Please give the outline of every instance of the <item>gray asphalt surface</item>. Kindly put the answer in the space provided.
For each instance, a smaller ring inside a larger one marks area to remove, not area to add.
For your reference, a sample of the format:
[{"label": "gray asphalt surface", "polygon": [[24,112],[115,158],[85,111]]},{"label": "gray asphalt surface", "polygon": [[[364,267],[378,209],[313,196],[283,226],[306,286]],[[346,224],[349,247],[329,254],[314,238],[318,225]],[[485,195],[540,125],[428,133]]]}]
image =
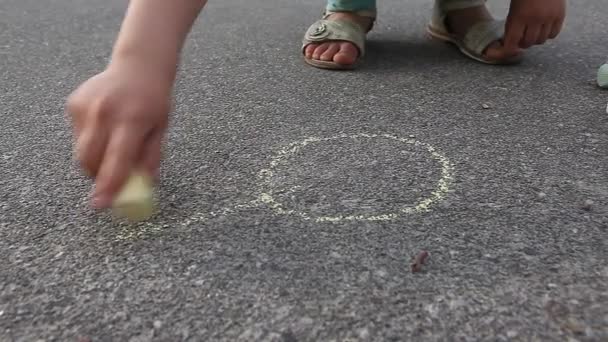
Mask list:
[{"label": "gray asphalt surface", "polygon": [[[528,52],[526,61],[518,67],[489,67],[467,60],[449,46],[428,41],[423,34],[431,1],[381,1],[379,23],[370,38],[367,60],[358,72],[327,72],[303,65],[298,46],[304,30],[319,16],[323,1],[237,0],[211,2],[197,24],[185,49],[159,190],[161,213],[148,223],[132,226],[112,220],[108,213],[95,213],[86,206],[90,183],[71,160],[71,132],[63,113],[64,98],[82,81],[104,68],[125,7],[125,1],[61,0],[0,0],[0,341],[398,341],[608,341],[608,92],[594,87],[595,72],[608,56],[607,11],[601,0],[571,2],[566,26],[559,40]],[[423,248],[432,254],[422,273],[410,273],[409,259]],[[429,211],[390,216],[429,198]],[[389,221],[347,220],[351,217],[387,214]],[[497,14],[505,16],[505,2],[491,1]],[[289,147],[310,137],[327,139]]]}]

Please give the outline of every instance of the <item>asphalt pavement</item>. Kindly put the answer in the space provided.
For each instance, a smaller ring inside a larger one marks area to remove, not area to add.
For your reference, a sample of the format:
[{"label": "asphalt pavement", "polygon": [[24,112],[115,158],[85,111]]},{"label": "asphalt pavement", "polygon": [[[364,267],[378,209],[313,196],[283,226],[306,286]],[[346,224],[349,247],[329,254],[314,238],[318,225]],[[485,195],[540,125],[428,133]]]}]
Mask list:
[{"label": "asphalt pavement", "polygon": [[[0,0],[0,341],[607,341],[608,329],[608,92],[594,85],[596,69],[608,59],[607,8],[602,0],[571,1],[565,28],[559,39],[528,51],[524,63],[513,67],[491,67],[465,59],[452,47],[427,40],[424,31],[432,1],[381,1],[377,26],[369,37],[368,54],[361,68],[353,72],[324,71],[304,65],[299,51],[302,34],[322,12],[323,1],[239,0],[212,1],[200,17],[185,47],[159,186],[160,211],[151,221],[131,226],[88,208],[87,198],[91,185],[72,159],[72,136],[63,109],[66,96],[82,81],[105,68],[127,1],[61,0]],[[411,258],[424,249],[431,254],[421,272],[411,273]],[[505,16],[506,1],[490,1],[498,16]]]}]

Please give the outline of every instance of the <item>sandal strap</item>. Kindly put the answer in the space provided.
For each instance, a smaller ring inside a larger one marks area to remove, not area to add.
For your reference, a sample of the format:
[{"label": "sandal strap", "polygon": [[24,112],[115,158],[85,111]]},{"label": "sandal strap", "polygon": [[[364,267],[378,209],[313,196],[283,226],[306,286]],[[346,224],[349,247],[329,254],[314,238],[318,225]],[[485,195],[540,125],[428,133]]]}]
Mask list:
[{"label": "sandal strap", "polygon": [[349,12],[349,11],[344,12],[340,11],[331,11],[326,9],[323,13],[322,18],[322,19],[326,19],[331,15],[337,13],[349,13],[354,14],[360,17],[363,17],[371,19],[371,22],[369,26],[366,31],[366,33],[370,32],[374,26],[376,20],[377,14],[377,9],[361,10]]},{"label": "sandal strap", "polygon": [[303,41],[302,52],[306,46],[312,43],[319,43],[329,41],[347,41],[353,43],[359,50],[359,57],[363,57],[365,50],[365,38],[366,32],[356,23],[346,20],[331,20],[321,19],[310,26],[305,35]]},{"label": "sandal strap", "polygon": [[463,43],[465,47],[479,55],[483,54],[484,52],[491,43],[495,41],[500,40],[504,37],[505,29],[505,22],[501,20],[491,20],[489,21],[484,21],[474,24],[467,32],[463,39]]},{"label": "sandal strap", "polygon": [[[505,20],[490,20],[480,22],[475,24],[469,28],[462,41],[467,50],[474,52],[476,54],[481,55],[491,43],[504,37],[505,29]],[[487,0],[436,0],[435,2],[431,24],[433,28],[447,35],[452,35],[446,24],[446,19],[449,11],[479,6],[485,4]]]}]

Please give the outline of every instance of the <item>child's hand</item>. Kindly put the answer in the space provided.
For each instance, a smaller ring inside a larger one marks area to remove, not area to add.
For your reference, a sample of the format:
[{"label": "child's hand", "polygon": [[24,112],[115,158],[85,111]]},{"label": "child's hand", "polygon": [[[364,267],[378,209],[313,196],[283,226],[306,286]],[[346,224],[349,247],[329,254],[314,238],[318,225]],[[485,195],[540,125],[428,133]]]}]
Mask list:
[{"label": "child's hand", "polygon": [[172,80],[164,77],[152,68],[132,63],[119,63],[110,66],[103,72],[83,83],[68,99],[67,108],[72,120],[76,144],[76,155],[83,168],[88,174],[96,179],[93,201],[94,206],[100,208],[108,207],[132,170],[136,168],[149,172],[151,176],[156,177],[160,165],[162,140],[168,123],[168,115],[171,105]]},{"label": "child's hand", "polygon": [[549,39],[555,38],[561,31],[566,12],[566,0],[511,0],[510,8],[506,23],[504,45],[509,50],[515,51],[521,48],[525,49],[535,45],[539,45],[544,43]]}]

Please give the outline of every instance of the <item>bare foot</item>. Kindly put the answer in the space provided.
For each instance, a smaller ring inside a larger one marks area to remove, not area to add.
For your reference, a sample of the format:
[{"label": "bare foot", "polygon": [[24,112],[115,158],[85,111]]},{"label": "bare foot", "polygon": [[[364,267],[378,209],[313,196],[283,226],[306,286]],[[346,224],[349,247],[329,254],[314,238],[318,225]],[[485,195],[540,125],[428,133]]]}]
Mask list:
[{"label": "bare foot", "polygon": [[[446,23],[450,32],[462,37],[465,35],[471,26],[482,21],[488,21],[494,19],[485,6],[480,6],[463,9],[450,11],[447,15]],[[522,53],[522,49],[506,49],[501,41],[493,41],[486,49],[483,53],[485,57],[491,60],[503,60],[520,57]]]},{"label": "bare foot", "polygon": [[[353,43],[342,41],[328,41],[319,44],[317,43],[310,43],[305,49],[305,56],[310,59],[325,61],[331,61],[343,65],[351,65],[355,63],[359,54],[358,49]],[[343,20],[349,20],[357,24],[366,31],[369,29],[372,23],[372,18],[364,17],[348,12],[332,13],[326,20],[334,20],[338,19]]]}]

